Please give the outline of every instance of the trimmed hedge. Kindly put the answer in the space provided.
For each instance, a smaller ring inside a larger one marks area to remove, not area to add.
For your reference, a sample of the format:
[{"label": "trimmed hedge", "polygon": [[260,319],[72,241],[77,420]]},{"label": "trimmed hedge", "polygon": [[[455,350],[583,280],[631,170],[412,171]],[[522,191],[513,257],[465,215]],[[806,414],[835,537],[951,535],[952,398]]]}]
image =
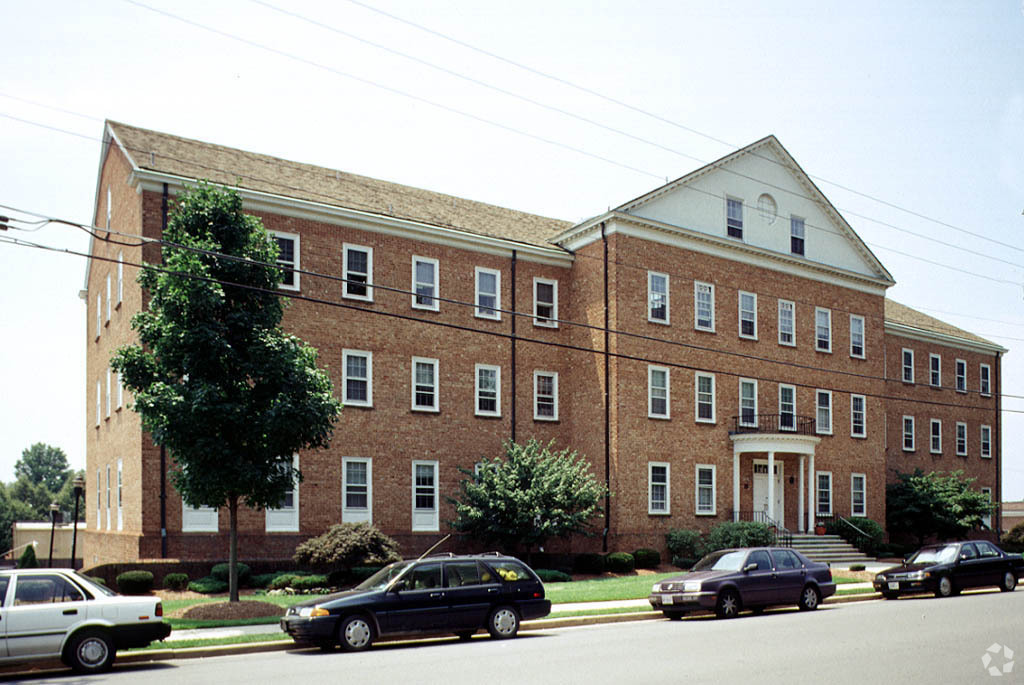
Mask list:
[{"label": "trimmed hedge", "polygon": [[118,575],[116,579],[118,589],[122,594],[131,595],[145,595],[152,591],[153,587],[153,574],[148,571],[135,570],[137,571],[127,571]]},{"label": "trimmed hedge", "polygon": [[633,552],[636,568],[647,569],[653,569],[658,567],[661,562],[661,554],[656,550],[648,548],[640,548]]},{"label": "trimmed hedge", "polygon": [[737,522],[723,522],[713,527],[707,536],[703,538],[702,556],[721,549],[734,548],[768,546],[774,543],[774,535],[767,524],[758,522],[739,521]]},{"label": "trimmed hedge", "polygon": [[672,560],[673,565],[680,569],[687,570],[693,567],[700,559],[676,556]]},{"label": "trimmed hedge", "polygon": [[256,589],[264,589],[268,587],[272,581],[281,576],[293,574],[295,572],[285,571],[276,571],[274,572],[252,575],[249,580],[249,587]]},{"label": "trimmed hedge", "polygon": [[182,591],[188,588],[189,582],[188,574],[183,573],[172,573],[166,575],[163,580],[163,588],[176,591]]},{"label": "trimmed hedge", "polygon": [[228,583],[220,580],[211,576],[210,576],[193,581],[188,584],[188,590],[203,594],[216,594],[228,591]]},{"label": "trimmed hedge", "polygon": [[[222,562],[213,566],[210,572],[210,576],[224,582],[229,582],[230,564],[226,562]],[[237,565],[238,583],[240,587],[248,585],[251,579],[251,570],[249,566],[238,561]]]},{"label": "trimmed hedge", "polygon": [[625,573],[632,572],[635,568],[635,561],[633,555],[625,552],[616,552],[605,555],[605,567],[607,571],[618,573]]},{"label": "trimmed hedge", "polygon": [[535,572],[542,581],[546,583],[553,582],[571,582],[572,579],[570,575],[561,571],[550,569],[535,569]]},{"label": "trimmed hedge", "polygon": [[703,546],[702,535],[698,530],[684,529],[672,529],[666,535],[666,542],[669,553],[672,555],[674,564],[678,565],[675,560],[676,558],[687,559],[699,559],[703,554],[702,550]]},{"label": "trimmed hedge", "polygon": [[576,556],[573,562],[573,568],[576,573],[585,574],[600,574],[604,572],[606,568],[605,557],[599,554],[591,553],[584,553]]},{"label": "trimmed hedge", "polygon": [[1024,552],[1024,523],[1020,523],[1015,526],[1001,539],[1001,545],[1005,551],[1013,553],[1020,553]]}]

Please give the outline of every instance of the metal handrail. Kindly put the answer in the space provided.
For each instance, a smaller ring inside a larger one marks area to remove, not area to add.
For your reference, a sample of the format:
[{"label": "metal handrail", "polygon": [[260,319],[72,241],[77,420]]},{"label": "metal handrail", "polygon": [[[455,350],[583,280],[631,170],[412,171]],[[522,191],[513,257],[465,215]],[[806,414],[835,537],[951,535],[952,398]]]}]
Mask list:
[{"label": "metal handrail", "polygon": [[870,538],[871,536],[866,533],[846,518],[839,515],[838,519],[851,527],[860,534],[865,537]]},{"label": "metal handrail", "polygon": [[732,417],[732,428],[729,434],[762,433],[789,433],[801,435],[813,435],[816,430],[816,421],[815,417],[797,415],[786,413],[778,414],[748,414]]}]

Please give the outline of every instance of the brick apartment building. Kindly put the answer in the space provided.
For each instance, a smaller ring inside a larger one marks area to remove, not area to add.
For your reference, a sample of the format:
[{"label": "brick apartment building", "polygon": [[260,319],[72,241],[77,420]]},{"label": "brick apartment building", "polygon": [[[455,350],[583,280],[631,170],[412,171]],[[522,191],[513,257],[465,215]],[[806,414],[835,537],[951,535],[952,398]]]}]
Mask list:
[{"label": "brick apartment building", "polygon": [[666,530],[758,516],[797,532],[810,529],[820,515],[861,515],[885,521],[885,485],[899,471],[964,469],[1000,501],[999,346],[885,299],[895,281],[778,141],[771,136],[578,225],[450,196],[108,122],[97,181],[94,238],[83,296],[87,304],[87,520],[84,565],[148,558],[225,558],[227,513],[184,506],[165,475],[171,461],[145,434],[108,362],[116,348],[133,340],[129,318],[144,305],[136,264],[159,261],[159,247],[101,229],[159,239],[171,199],[185,185],[202,178],[235,187],[282,247],[280,263],[294,269],[280,289],[292,298],[284,327],[317,348],[344,406],[330,449],[295,456],[305,478],[279,510],[241,512],[240,545],[247,558],[288,558],[298,542],[340,521],[371,521],[413,553],[425,549],[445,533],[462,468],[500,452],[503,440],[536,438],[580,451],[612,491],[602,536],[572,542],[573,550],[663,548]]}]

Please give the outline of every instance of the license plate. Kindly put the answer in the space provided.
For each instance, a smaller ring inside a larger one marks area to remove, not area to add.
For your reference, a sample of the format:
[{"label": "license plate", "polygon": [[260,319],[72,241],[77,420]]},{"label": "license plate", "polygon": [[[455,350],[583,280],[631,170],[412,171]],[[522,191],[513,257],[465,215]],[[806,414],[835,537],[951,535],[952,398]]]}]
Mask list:
[{"label": "license plate", "polygon": [[899,583],[897,582],[889,582],[888,585],[888,589],[891,590],[898,590],[899,588]]},{"label": "license plate", "polygon": [[673,604],[673,596],[671,595],[663,595],[662,598],[662,603],[666,605],[670,605]]}]

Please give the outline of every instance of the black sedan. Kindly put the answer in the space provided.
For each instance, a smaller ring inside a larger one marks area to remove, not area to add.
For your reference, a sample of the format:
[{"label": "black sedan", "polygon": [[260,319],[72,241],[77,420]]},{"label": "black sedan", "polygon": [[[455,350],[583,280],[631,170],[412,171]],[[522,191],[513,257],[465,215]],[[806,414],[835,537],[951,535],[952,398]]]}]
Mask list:
[{"label": "black sedan", "polygon": [[543,583],[527,565],[515,558],[496,554],[435,557],[397,562],[386,567],[353,589],[299,603],[289,608],[281,621],[281,629],[299,643],[329,649],[338,644],[345,650],[367,649],[377,637],[385,635],[415,635],[453,633],[467,640],[479,629],[486,629],[496,639],[516,637],[521,620],[541,618],[550,612],[551,601],[545,598]]},{"label": "black sedan", "polygon": [[1024,572],[1024,560],[1020,554],[1008,554],[990,542],[979,540],[968,542],[958,542],[929,545],[920,549],[900,566],[887,569],[876,575],[873,583],[875,590],[890,599],[909,593],[933,593],[938,597],[946,597],[957,594],[963,589],[991,586],[997,586],[1003,591],[1013,591],[1019,578]]},{"label": "black sedan", "polygon": [[688,612],[713,609],[719,618],[733,618],[745,607],[758,611],[773,605],[796,605],[802,610],[815,610],[823,599],[835,593],[835,587],[828,564],[812,561],[792,548],[763,548],[722,549],[707,555],[697,563],[689,573],[666,579],[654,584],[649,600],[653,608],[674,621]]}]

